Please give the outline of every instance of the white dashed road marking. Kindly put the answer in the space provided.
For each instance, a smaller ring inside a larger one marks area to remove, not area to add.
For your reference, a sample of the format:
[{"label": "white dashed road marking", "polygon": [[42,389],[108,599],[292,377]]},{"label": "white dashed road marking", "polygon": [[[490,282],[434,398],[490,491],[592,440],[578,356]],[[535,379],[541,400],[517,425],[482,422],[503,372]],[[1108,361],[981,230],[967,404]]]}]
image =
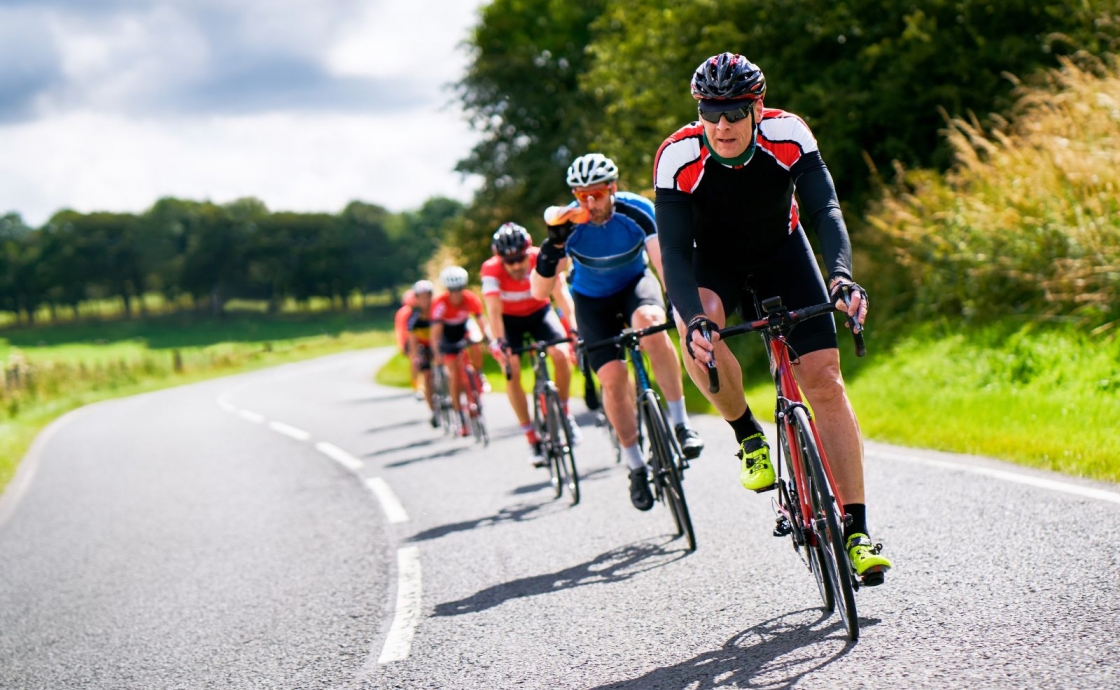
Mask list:
[{"label": "white dashed road marking", "polygon": [[395,618],[377,663],[384,664],[405,659],[409,654],[412,640],[421,618],[421,571],[418,546],[411,546],[398,549],[398,569],[399,577]]},{"label": "white dashed road marking", "polygon": [[277,421],[271,421],[268,426],[275,431],[300,441],[305,441],[311,438],[310,433],[296,427]]},{"label": "white dashed road marking", "polygon": [[328,442],[320,442],[315,445],[315,449],[333,459],[343,466],[350,470],[355,472],[359,471],[363,468],[364,463],[347,452]]},{"label": "white dashed road marking", "polygon": [[402,505],[388,484],[382,479],[378,477],[374,477],[366,480],[366,484],[379,500],[386,515],[391,523],[399,523],[408,521],[408,517]]}]

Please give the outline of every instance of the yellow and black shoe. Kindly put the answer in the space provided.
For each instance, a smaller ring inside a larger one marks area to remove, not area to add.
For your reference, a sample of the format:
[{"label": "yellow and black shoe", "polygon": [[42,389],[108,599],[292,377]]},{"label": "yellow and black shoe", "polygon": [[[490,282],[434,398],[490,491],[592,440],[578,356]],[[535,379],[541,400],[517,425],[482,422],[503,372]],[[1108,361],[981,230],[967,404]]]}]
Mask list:
[{"label": "yellow and black shoe", "polygon": [[775,471],[770,461],[769,447],[763,434],[759,433],[742,440],[739,456],[741,461],[740,482],[744,488],[757,492],[762,492],[770,490],[776,487]]},{"label": "yellow and black shoe", "polygon": [[870,586],[878,585],[884,583],[884,575],[892,566],[891,561],[880,554],[883,545],[874,543],[866,533],[855,533],[848,537],[846,545],[852,566],[863,585]]}]

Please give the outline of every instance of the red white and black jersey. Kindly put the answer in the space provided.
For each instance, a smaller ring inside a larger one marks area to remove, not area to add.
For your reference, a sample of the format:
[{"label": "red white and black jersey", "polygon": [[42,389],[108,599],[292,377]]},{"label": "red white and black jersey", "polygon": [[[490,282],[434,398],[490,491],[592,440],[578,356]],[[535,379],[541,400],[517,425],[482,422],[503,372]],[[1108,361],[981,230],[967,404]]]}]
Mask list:
[{"label": "red white and black jersey", "polygon": [[530,273],[535,267],[539,251],[539,247],[530,247],[527,253],[529,264],[525,277],[520,280],[514,279],[505,268],[500,256],[493,256],[482,264],[480,273],[483,296],[500,295],[503,315],[516,316],[528,316],[550,305],[549,300],[533,299],[530,284]]},{"label": "red white and black jersey", "polygon": [[443,323],[442,341],[449,343],[455,343],[465,339],[467,321],[472,316],[481,318],[483,311],[482,302],[479,296],[470,290],[462,290],[462,302],[457,306],[450,303],[450,293],[442,293],[433,303],[431,309],[431,321]]},{"label": "red white and black jersey", "polygon": [[764,109],[758,127],[757,145],[753,156],[742,165],[728,165],[716,159],[706,142],[702,122],[693,122],[674,133],[659,147],[654,168],[657,219],[667,291],[686,322],[702,312],[692,271],[692,254],[694,250],[723,262],[762,262],[801,226],[802,214],[793,193],[798,192],[806,217],[818,236],[831,275],[851,275],[851,255],[850,244],[830,175],[821,158],[816,140],[804,120],[779,109]]}]

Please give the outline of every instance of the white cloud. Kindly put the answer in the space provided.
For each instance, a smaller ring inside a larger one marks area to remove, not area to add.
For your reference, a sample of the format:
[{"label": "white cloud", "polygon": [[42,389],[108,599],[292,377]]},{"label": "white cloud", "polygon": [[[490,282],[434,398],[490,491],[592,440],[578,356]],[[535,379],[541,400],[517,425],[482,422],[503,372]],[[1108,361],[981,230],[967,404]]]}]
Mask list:
[{"label": "white cloud", "polygon": [[143,211],[162,195],[225,202],[241,196],[257,196],[274,210],[336,212],[355,199],[381,204],[395,211],[414,208],[436,194],[467,201],[476,184],[450,171],[471,145],[465,124],[445,113],[429,112],[400,116],[304,114],[276,114],[166,120],[131,120],[121,116],[81,112],[0,129],[0,197],[0,211],[19,210],[30,225],[38,226],[63,205],[78,210]]}]

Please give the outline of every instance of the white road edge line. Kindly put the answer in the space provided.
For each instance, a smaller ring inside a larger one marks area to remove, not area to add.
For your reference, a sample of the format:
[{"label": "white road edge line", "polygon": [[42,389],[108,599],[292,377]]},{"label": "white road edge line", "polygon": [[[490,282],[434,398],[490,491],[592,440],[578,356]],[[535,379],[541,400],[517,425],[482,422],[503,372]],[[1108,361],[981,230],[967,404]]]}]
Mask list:
[{"label": "white road edge line", "polygon": [[330,443],[326,442],[319,442],[314,447],[320,452],[336,461],[348,469],[355,472],[360,471],[364,465],[362,461],[354,457],[345,451]]},{"label": "white road edge line", "polygon": [[268,425],[272,430],[300,441],[306,441],[311,438],[311,434],[308,432],[293,426],[277,421],[271,421]]},{"label": "white road edge line", "polygon": [[385,513],[390,523],[399,523],[408,521],[408,516],[404,508],[389,485],[382,479],[378,477],[373,477],[366,480],[366,484],[380,502]]},{"label": "white road edge line", "polygon": [[245,409],[240,409],[237,414],[241,418],[254,423],[263,423],[266,418],[262,415],[256,413]]},{"label": "white road edge line", "polygon": [[959,470],[1006,481],[1092,499],[1120,504],[1120,493],[1089,487],[1013,472],[984,467],[964,465],[951,462],[930,459],[904,454],[879,451],[873,451],[868,454],[888,459],[892,459],[944,469]]},{"label": "white road edge line", "polygon": [[396,611],[394,619],[378,662],[384,664],[402,660],[408,657],[412,640],[421,618],[421,604],[422,588],[419,549],[416,545],[398,549],[398,582]]},{"label": "white road edge line", "polygon": [[238,413],[238,408],[223,398],[218,398],[216,401],[221,408],[227,412],[232,413]]}]

